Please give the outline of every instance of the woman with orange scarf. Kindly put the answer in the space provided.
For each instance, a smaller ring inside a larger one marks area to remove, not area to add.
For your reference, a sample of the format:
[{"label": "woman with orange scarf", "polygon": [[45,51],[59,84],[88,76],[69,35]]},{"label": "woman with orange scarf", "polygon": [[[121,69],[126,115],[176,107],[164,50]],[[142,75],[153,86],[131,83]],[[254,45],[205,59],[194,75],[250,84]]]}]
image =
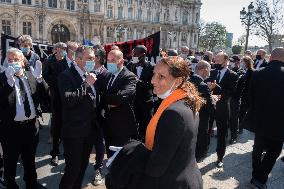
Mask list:
[{"label": "woman with orange scarf", "polygon": [[140,187],[144,189],[202,189],[203,187],[201,175],[195,159],[195,151],[198,128],[198,112],[204,100],[199,95],[193,84],[187,81],[189,76],[190,71],[187,63],[181,57],[168,57],[160,60],[155,67],[152,82],[154,88],[153,93],[163,100],[157,111],[151,120],[147,128],[146,135],[146,148],[151,152],[146,163],[144,175]]}]

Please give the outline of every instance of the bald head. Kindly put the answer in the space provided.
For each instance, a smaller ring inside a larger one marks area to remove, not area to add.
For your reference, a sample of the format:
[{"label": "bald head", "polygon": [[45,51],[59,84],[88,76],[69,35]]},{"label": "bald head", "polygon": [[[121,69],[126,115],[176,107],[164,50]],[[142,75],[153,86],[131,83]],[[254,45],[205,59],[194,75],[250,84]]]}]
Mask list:
[{"label": "bald head", "polygon": [[282,47],[277,47],[279,48],[275,48],[272,52],[270,57],[270,61],[276,60],[279,61],[284,62],[284,48]]}]

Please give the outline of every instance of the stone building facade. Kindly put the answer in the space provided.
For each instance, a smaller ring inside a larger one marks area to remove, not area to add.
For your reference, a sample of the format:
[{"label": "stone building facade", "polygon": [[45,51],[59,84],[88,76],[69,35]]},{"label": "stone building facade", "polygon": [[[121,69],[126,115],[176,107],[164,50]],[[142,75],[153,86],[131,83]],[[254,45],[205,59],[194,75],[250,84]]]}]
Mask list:
[{"label": "stone building facade", "polygon": [[198,38],[201,0],[104,0],[0,0],[0,31],[13,36],[18,36],[22,34],[30,34],[34,40],[43,43],[52,43],[69,40],[82,42],[83,39],[90,39],[96,42],[100,41],[102,44],[120,41],[124,41],[143,38],[158,31],[161,31],[161,48],[178,48],[181,46],[186,45],[193,49],[197,48]]}]

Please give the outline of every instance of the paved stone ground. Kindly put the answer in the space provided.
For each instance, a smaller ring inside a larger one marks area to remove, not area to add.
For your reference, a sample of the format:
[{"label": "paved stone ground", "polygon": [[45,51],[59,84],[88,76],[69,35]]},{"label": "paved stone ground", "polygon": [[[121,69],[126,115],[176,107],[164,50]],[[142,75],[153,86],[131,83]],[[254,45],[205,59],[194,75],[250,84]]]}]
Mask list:
[{"label": "paved stone ground", "polygon": [[[238,143],[227,147],[226,155],[224,159],[224,169],[219,169],[215,168],[215,162],[217,157],[215,152],[216,142],[216,138],[211,138],[212,140],[208,157],[202,162],[198,164],[199,167],[203,176],[204,189],[251,189],[249,182],[251,173],[251,154],[253,142],[253,135],[248,132],[244,132],[240,138]],[[64,170],[64,162],[63,157],[60,157],[60,165],[56,167],[53,167],[49,165],[50,156],[48,154],[50,150],[50,144],[47,143],[49,130],[48,124],[49,120],[49,116],[47,113],[44,117],[44,128],[40,132],[40,143],[37,151],[36,162],[39,182],[45,184],[48,189],[57,189]],[[284,189],[284,164],[279,158],[273,169],[269,179],[268,186],[269,189]],[[105,189],[104,186],[94,186],[89,182],[92,180],[94,172],[93,170],[92,163],[90,163],[84,178],[84,189]],[[20,164],[18,166],[17,181],[21,189],[25,188],[22,180],[23,170]],[[94,162],[95,155],[93,153],[89,162]],[[281,156],[284,156],[284,151],[283,149]]]}]

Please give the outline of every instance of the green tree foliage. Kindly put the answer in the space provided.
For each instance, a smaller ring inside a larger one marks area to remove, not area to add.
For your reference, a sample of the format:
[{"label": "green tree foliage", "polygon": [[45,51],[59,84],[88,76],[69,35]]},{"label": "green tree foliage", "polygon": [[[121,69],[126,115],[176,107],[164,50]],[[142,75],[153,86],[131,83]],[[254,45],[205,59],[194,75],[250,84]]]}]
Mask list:
[{"label": "green tree foliage", "polygon": [[221,48],[225,46],[226,44],[226,40],[227,40],[226,36],[227,30],[226,32],[226,27],[221,24],[217,22],[213,22],[211,23],[206,23],[203,28],[201,28],[200,32],[199,45],[201,48],[212,51],[213,49],[217,47]]},{"label": "green tree foliage", "polygon": [[256,14],[253,14],[254,18],[253,19],[254,23],[252,26],[255,33],[266,40],[268,43],[270,53],[272,50],[273,43],[275,40],[275,36],[277,36],[282,28],[283,28],[283,0],[274,0],[270,1],[264,0],[255,0],[255,10]]},{"label": "green tree foliage", "polygon": [[234,45],[232,48],[233,55],[234,54],[240,54],[242,50],[243,47],[239,45]]}]

